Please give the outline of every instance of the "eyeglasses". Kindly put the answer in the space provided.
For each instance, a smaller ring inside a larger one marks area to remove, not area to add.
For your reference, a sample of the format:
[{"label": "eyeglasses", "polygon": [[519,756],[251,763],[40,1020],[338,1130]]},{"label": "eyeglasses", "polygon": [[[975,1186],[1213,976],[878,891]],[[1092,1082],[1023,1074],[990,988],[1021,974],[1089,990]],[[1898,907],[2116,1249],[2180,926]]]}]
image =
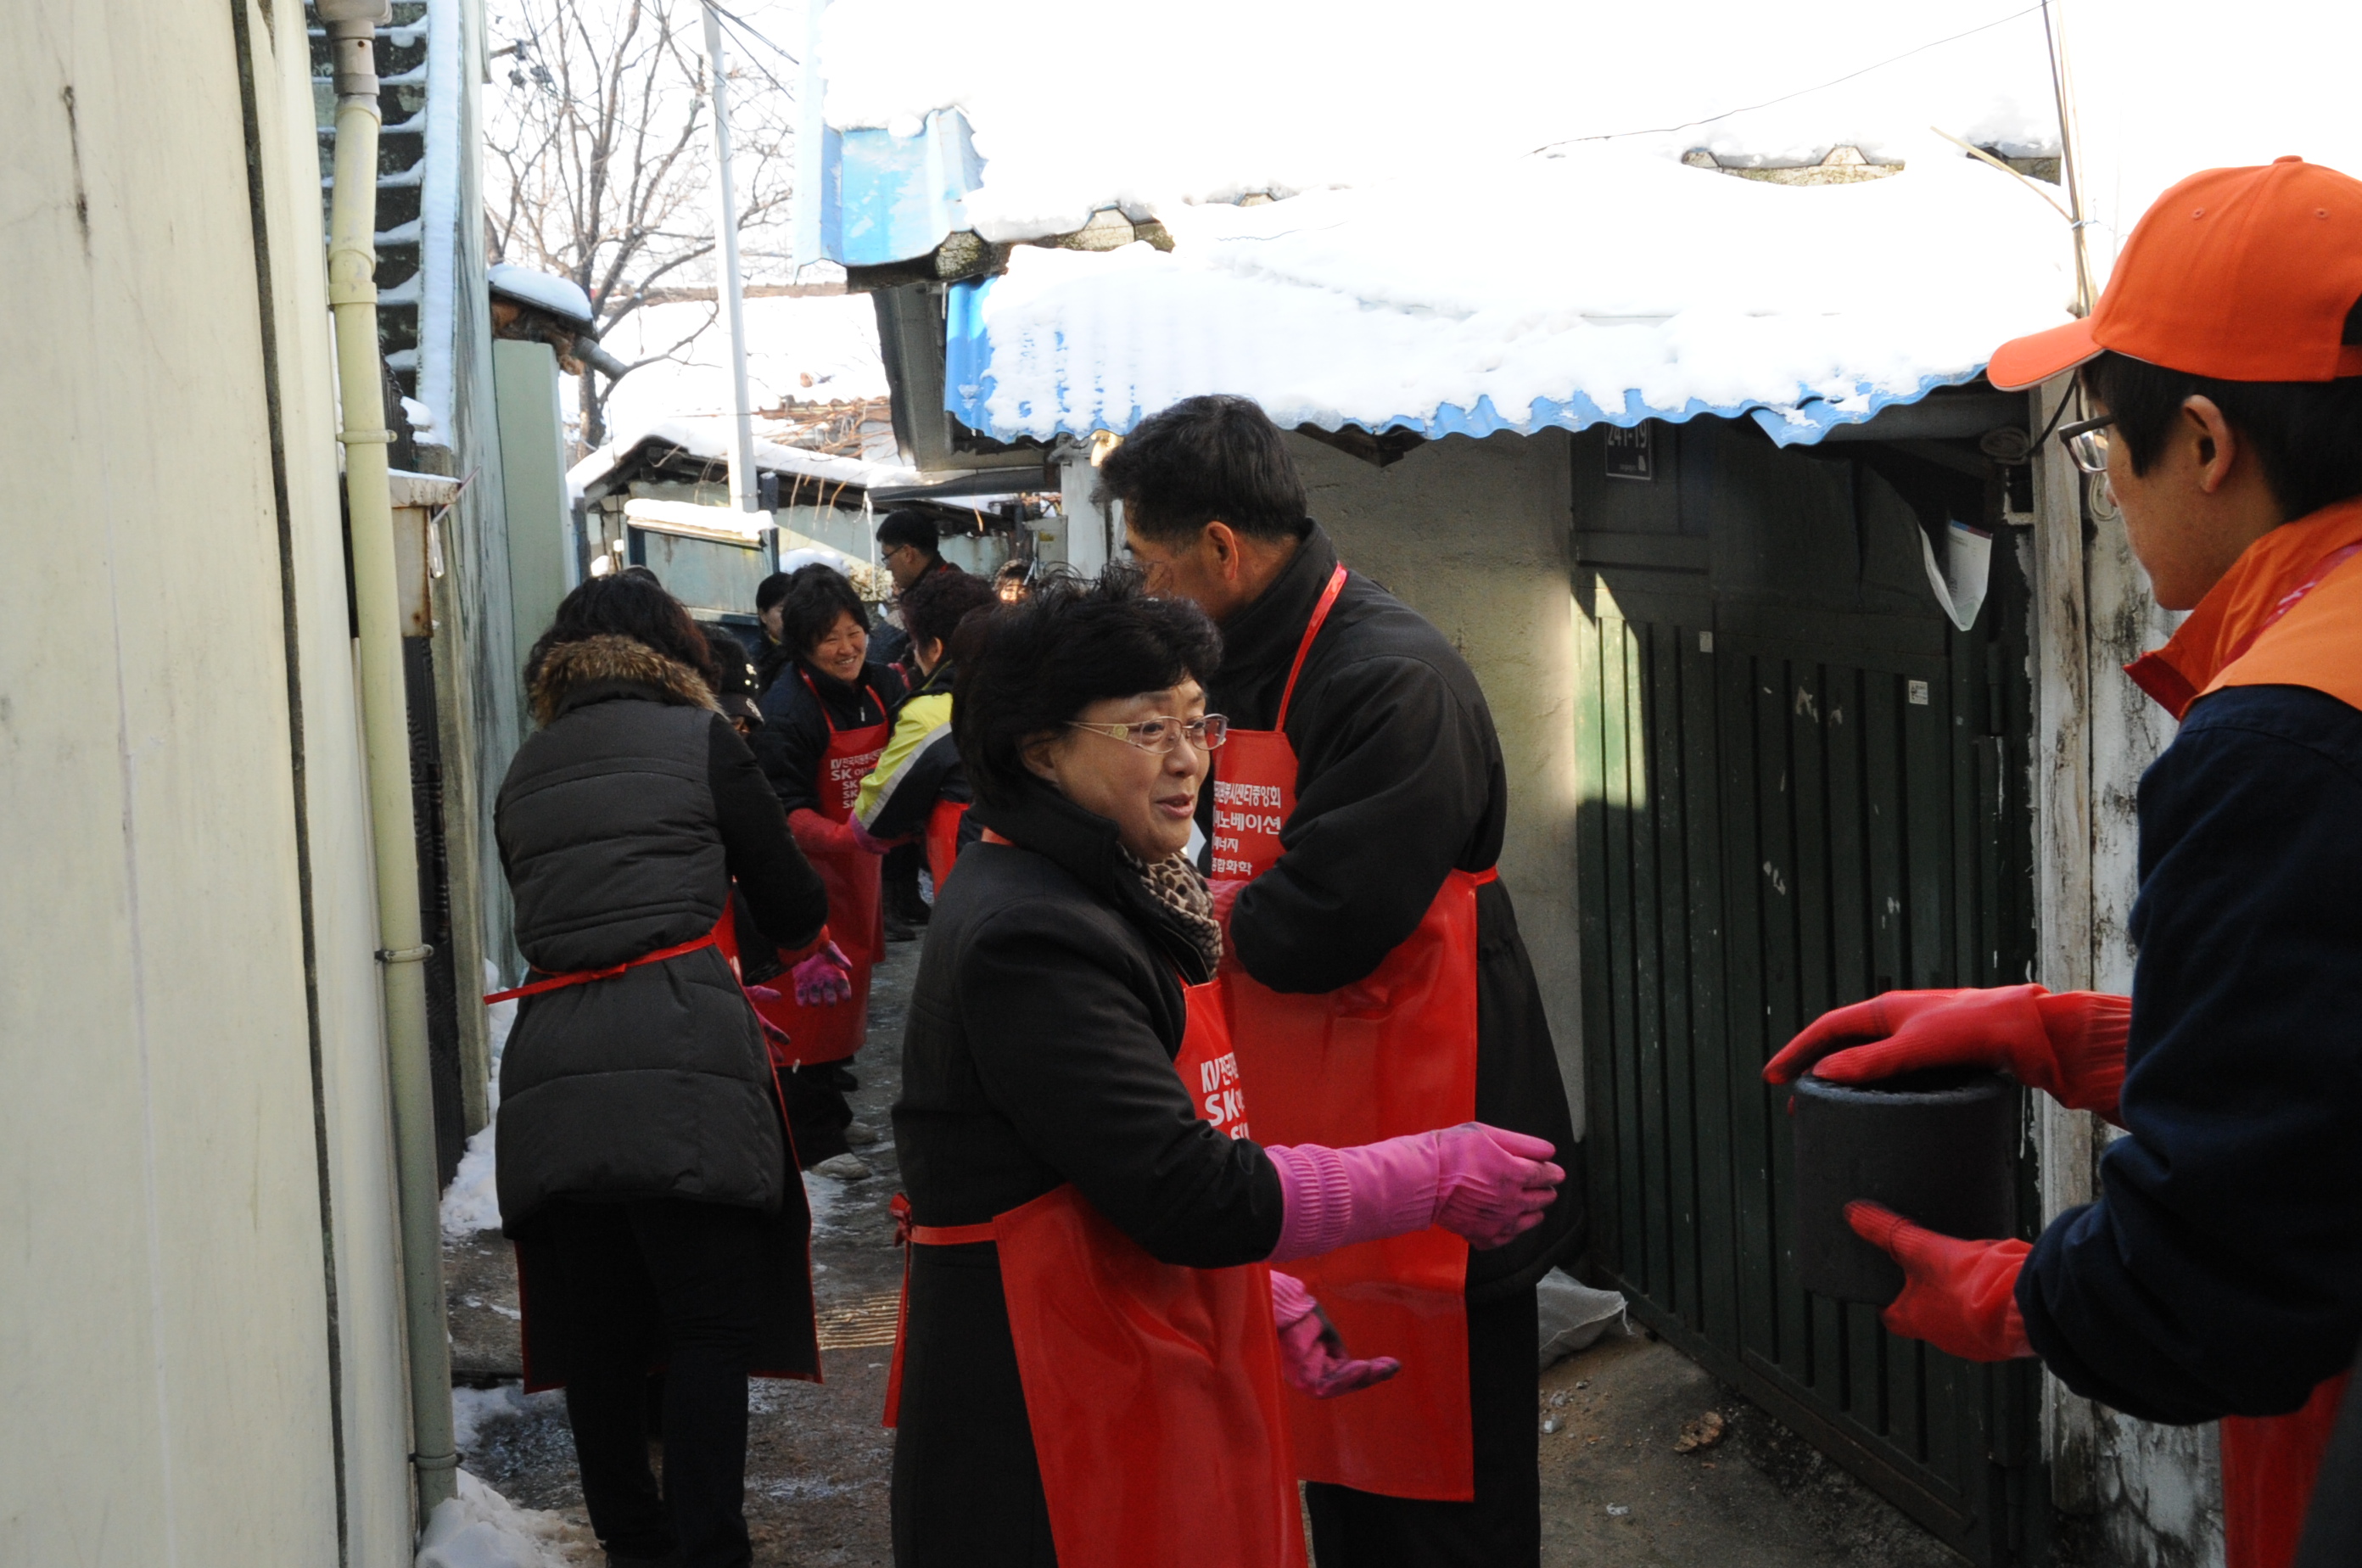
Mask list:
[{"label": "eyeglasses", "polygon": [[1224,715],[1209,714],[1187,722],[1173,716],[1161,716],[1129,723],[1095,723],[1068,720],[1068,726],[1119,739],[1141,750],[1158,755],[1169,755],[1185,736],[1194,749],[1203,753],[1220,749],[1227,739],[1227,719]]},{"label": "eyeglasses", "polygon": [[2079,470],[2087,475],[2103,476],[2108,471],[2111,440],[2106,431],[2114,422],[2114,414],[2105,414],[2096,418],[2076,422],[2059,427],[2057,434]]}]

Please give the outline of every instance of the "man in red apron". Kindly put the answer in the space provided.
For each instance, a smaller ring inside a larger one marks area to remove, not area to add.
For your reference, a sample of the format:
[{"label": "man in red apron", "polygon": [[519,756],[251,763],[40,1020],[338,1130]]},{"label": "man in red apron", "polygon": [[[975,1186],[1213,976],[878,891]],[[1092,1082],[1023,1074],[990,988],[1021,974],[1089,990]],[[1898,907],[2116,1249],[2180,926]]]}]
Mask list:
[{"label": "man in red apron", "polygon": [[[1225,653],[1208,701],[1231,725],[1198,815],[1231,941],[1221,982],[1257,1135],[1278,1143],[1358,1144],[1473,1120],[1547,1139],[1569,1170],[1578,1164],[1570,1112],[1541,1000],[1507,892],[1492,876],[1506,830],[1507,791],[1498,740],[1475,678],[1442,634],[1374,584],[1342,569],[1326,535],[1307,518],[1304,491],[1280,431],[1246,400],[1199,396],[1145,420],[1101,467],[1102,495],[1123,501],[1131,547],[1157,591],[1197,601],[1221,626]],[[1321,1565],[1538,1562],[1535,1282],[1582,1242],[1583,1197],[1568,1190],[1539,1228],[1508,1247],[1472,1256],[1463,1242],[1434,1231],[1349,1248],[1298,1270],[1351,1345],[1381,1346],[1403,1364],[1396,1379],[1342,1401],[1288,1397],[1290,1424]]]},{"label": "man in red apron", "polygon": [[2101,1200],[2058,1217],[2035,1242],[1940,1237],[1872,1205],[1856,1205],[1855,1228],[1895,1254],[1908,1283],[1884,1316],[1889,1328],[1975,1360],[2036,1355],[2071,1389],[2141,1418],[2180,1424],[2220,1419],[2228,1568],[2288,1568],[2362,1324],[2362,1216],[2350,1172],[2362,1135],[2362,182],[2290,157],[2266,167],[2207,171],[2169,190],[2140,222],[2091,318],[2003,346],[1988,371],[1995,385],[2020,389],[2080,366],[2086,416],[2060,430],[2080,467],[2111,488],[2160,607],[2192,612],[2168,644],[2127,671],[2182,727],[2139,784],[2141,888],[2127,933],[2138,950],[2131,999],[2011,988],[1889,994],[1824,1017],[1772,1061],[1765,1077],[1782,1083],[1805,1068],[1848,1082],[1957,1062],[2002,1066],[2070,1107],[2095,1110],[2125,1130],[2103,1156]]}]

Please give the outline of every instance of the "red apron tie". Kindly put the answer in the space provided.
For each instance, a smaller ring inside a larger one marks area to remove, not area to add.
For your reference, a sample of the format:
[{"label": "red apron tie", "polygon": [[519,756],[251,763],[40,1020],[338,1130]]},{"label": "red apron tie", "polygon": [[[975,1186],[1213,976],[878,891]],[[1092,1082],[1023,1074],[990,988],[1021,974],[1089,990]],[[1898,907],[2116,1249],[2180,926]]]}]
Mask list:
[{"label": "red apron tie", "polygon": [[484,995],[482,999],[487,1005],[619,976],[630,968],[669,959],[718,944],[717,933],[711,931],[694,940],[660,949],[610,966],[556,975],[515,988]]}]

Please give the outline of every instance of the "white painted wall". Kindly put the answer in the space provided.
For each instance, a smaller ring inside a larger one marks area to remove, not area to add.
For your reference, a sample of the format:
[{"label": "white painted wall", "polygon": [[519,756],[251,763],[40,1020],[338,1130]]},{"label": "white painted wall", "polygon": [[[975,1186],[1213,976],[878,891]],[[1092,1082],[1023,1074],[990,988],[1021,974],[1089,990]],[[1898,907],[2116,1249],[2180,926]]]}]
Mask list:
[{"label": "white painted wall", "polygon": [[[226,1568],[339,1561],[337,1397],[342,1395],[347,1562],[384,1568],[408,1561],[407,1446],[366,835],[343,587],[308,50],[296,0],[245,0],[262,204],[250,201],[237,10],[138,0],[115,6],[26,0],[0,8],[0,250],[12,288],[0,338],[0,464],[19,480],[0,519],[12,568],[0,582],[0,1562]],[[331,1209],[339,1314],[332,1364],[323,1201]],[[308,989],[299,811],[309,837],[314,983]],[[274,469],[270,355],[275,354],[285,502]],[[290,708],[291,594],[303,707]],[[315,1117],[315,997],[323,1115]]]},{"label": "white painted wall", "polygon": [[[2158,609],[2112,507],[2096,505],[2086,541],[2084,486],[2054,442],[2037,456],[2038,523],[2027,546],[2034,584],[2036,715],[2035,795],[2038,818],[2039,980],[2053,988],[2129,992],[2134,959],[2127,922],[2137,889],[2136,792],[2140,774],[2173,737],[2174,723],[2123,675],[2121,666],[2164,642],[2180,617]],[[2110,1562],[2129,1568],[2218,1568],[2224,1559],[2214,1428],[2163,1428],[2119,1415],[2070,1394],[2054,1378],[2045,1377],[2044,1434],[2057,1505],[2073,1514],[2096,1516]],[[2042,1101],[2039,1124],[2046,1220],[2097,1196],[2096,1161],[2111,1131],[2096,1117]],[[2039,410],[2046,422],[2067,390],[2065,377],[2045,389]]]},{"label": "white painted wall", "polygon": [[1568,437],[1551,430],[1534,436],[1449,437],[1426,443],[1383,469],[1298,435],[1287,438],[1308,491],[1310,514],[1328,529],[1346,563],[1372,577],[1437,625],[1470,662],[1483,687],[1503,745],[1512,804],[1500,867],[1539,978],[1579,1135],[1584,1126],[1575,866],[1576,760],[1573,737],[1574,646],[1570,559],[1572,489]]}]

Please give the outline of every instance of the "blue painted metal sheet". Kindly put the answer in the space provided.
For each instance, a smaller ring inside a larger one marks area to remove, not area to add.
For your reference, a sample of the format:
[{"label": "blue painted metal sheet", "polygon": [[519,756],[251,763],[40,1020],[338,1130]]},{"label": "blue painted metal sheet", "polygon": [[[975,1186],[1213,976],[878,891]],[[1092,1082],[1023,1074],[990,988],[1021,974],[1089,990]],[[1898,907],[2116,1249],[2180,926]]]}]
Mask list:
[{"label": "blue painted metal sheet", "polygon": [[967,227],[964,199],[980,184],[983,162],[975,151],[966,116],[956,108],[933,111],[916,135],[901,136],[885,128],[824,129],[817,156],[801,159],[806,196],[800,205],[799,259],[824,258],[849,266],[873,266],[927,256],[951,233]]}]

